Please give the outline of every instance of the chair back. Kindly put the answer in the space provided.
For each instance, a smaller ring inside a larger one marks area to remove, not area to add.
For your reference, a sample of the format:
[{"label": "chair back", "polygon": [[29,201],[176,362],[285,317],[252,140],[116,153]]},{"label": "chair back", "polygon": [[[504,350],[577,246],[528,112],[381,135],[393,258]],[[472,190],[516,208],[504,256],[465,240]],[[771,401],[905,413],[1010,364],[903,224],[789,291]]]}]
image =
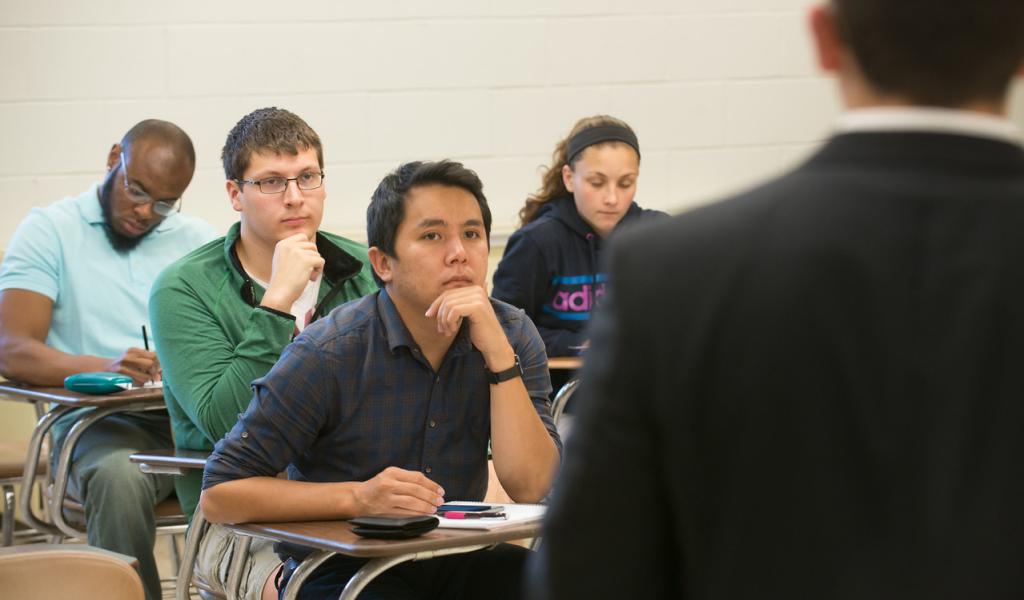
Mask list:
[{"label": "chair back", "polygon": [[89,600],[144,600],[144,593],[141,580],[136,570],[137,562],[134,558],[88,546],[79,546],[52,544],[13,546],[0,550],[0,579],[3,583],[3,595],[7,598],[33,598]]}]

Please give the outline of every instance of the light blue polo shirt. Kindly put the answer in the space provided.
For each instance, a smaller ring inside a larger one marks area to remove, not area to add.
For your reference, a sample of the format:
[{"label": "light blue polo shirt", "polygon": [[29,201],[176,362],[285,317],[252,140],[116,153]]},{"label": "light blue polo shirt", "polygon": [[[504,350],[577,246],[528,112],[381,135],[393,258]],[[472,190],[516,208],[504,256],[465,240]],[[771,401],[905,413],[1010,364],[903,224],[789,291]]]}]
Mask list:
[{"label": "light blue polo shirt", "polygon": [[129,347],[143,347],[141,326],[148,323],[147,303],[151,286],[161,270],[196,247],[216,237],[214,228],[203,220],[175,213],[169,216],[134,249],[121,253],[113,249],[104,230],[104,221],[98,198],[99,183],[77,197],[69,197],[43,208],[34,208],[16,230],[0,266],[0,289],[23,289],[39,293],[52,299],[54,304],[47,345],[63,352],[117,358]]}]

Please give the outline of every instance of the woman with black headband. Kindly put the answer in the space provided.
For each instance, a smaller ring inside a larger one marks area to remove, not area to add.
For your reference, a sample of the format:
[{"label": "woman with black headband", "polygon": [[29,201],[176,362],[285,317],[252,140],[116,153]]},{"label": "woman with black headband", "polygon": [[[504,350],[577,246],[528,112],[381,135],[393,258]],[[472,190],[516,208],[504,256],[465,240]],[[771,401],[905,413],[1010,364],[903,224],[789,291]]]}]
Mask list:
[{"label": "woman with black headband", "polygon": [[493,297],[524,309],[537,326],[546,345],[549,357],[578,355],[585,345],[587,337],[585,329],[593,308],[604,292],[605,275],[599,271],[601,249],[607,237],[622,227],[666,215],[660,212],[642,209],[633,202],[639,173],[640,151],[635,133],[624,121],[607,116],[595,116],[578,120],[567,138],[556,144],[551,167],[543,174],[541,190],[529,197],[520,213],[521,228],[510,237],[503,257],[494,275]]}]

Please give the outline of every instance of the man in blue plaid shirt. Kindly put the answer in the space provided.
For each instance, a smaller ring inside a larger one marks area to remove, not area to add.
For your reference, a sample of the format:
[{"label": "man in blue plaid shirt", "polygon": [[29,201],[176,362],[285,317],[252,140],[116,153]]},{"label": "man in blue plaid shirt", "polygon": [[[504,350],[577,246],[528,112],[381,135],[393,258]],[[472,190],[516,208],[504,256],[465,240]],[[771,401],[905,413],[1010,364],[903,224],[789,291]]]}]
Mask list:
[{"label": "man in blue plaid shirt", "polygon": [[[445,500],[482,500],[487,484],[487,445],[491,444],[495,471],[503,487],[516,502],[537,502],[546,495],[560,459],[561,444],[549,413],[550,386],[543,343],[534,325],[520,310],[488,297],[485,287],[491,217],[478,176],[457,162],[405,163],[380,183],[368,208],[369,257],[382,291],[344,305],[305,329],[266,376],[254,382],[254,398],[233,429],[218,443],[205,471],[201,508],[211,522],[229,522],[343,519],[372,514],[422,515],[434,513]],[[504,544],[492,550],[399,565],[373,581],[360,598],[519,598],[524,548]],[[336,597],[365,560],[338,555],[317,569],[303,587],[300,598]],[[305,555],[301,549],[284,546],[278,549],[287,561],[280,587]],[[274,477],[287,468],[288,480]]]}]

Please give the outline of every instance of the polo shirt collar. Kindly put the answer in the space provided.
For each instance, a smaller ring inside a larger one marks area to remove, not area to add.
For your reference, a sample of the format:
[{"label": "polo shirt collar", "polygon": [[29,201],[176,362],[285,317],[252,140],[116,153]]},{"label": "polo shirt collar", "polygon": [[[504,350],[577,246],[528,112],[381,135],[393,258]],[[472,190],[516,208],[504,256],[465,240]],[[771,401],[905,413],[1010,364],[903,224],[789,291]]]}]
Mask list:
[{"label": "polo shirt collar", "polygon": [[98,192],[100,184],[98,182],[93,184],[91,188],[80,197],[79,207],[80,213],[85,221],[91,225],[104,224],[104,217],[100,206]]}]

